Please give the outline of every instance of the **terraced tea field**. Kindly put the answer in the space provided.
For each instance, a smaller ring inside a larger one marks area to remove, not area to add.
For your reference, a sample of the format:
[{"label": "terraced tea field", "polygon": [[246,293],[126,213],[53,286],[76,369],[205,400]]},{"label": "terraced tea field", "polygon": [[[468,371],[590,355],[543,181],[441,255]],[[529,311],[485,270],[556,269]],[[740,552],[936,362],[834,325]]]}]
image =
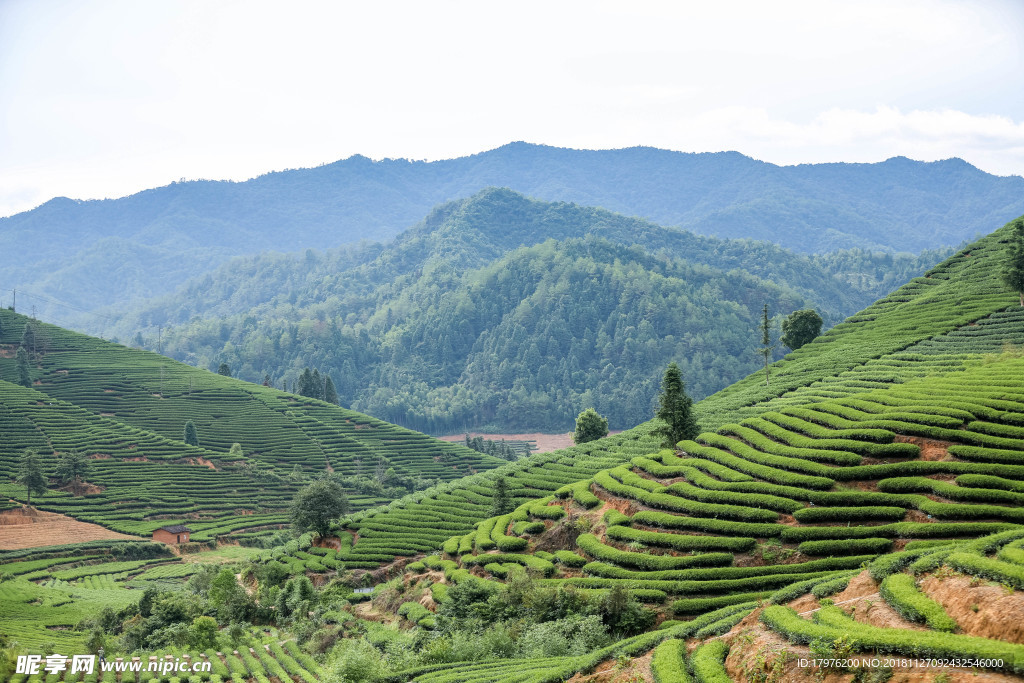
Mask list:
[{"label": "terraced tea field", "polygon": [[957,254],[850,318],[770,367],[770,382],[766,387],[764,371],[758,372],[700,402],[698,410],[703,428],[712,428],[771,410],[777,405],[796,404],[848,395],[934,373],[955,371],[972,358],[1024,344],[1018,298],[999,280],[1011,232],[1010,224],[960,250]]},{"label": "terraced tea field", "polygon": [[[443,572],[444,580],[433,588],[434,601],[444,603],[449,585],[470,579],[500,582],[516,572],[530,572],[538,586],[604,592],[618,586],[683,623],[621,643],[593,657],[514,663],[480,663],[472,680],[549,681],[586,669],[618,653],[647,651],[659,641],[694,639],[707,642],[688,655],[680,644],[663,644],[654,657],[655,675],[688,666],[698,680],[736,680],[737,667],[751,655],[742,647],[729,656],[731,640],[707,641],[708,637],[733,631],[763,601],[777,606],[757,609],[764,628],[798,646],[819,638],[845,641],[854,652],[891,653],[906,657],[975,659],[981,669],[1024,675],[1024,632],[981,627],[960,605],[956,620],[916,585],[939,586],[952,572],[1024,589],[1024,408],[1024,358],[1004,357],[968,366],[957,374],[918,379],[856,395],[763,414],[680,443],[677,451],[660,450],[598,473],[588,481],[559,488],[555,495],[521,504],[512,514],[483,521],[473,530],[443,543],[443,555],[429,555],[407,567],[408,572]],[[812,622],[781,606],[809,593],[820,599],[874,580],[882,598],[904,620],[923,624],[910,629],[859,621],[824,603]],[[450,667],[416,672],[422,681],[462,681]],[[1016,595],[1012,614],[1024,614],[1024,597]],[[425,610],[414,618],[428,628],[433,617]],[[575,537],[571,545],[555,551],[556,543]],[[943,588],[941,594],[952,601],[957,592]],[[867,563],[870,578],[859,576]]]},{"label": "terraced tea field", "polygon": [[[0,312],[0,428],[5,436],[0,445],[0,482],[10,481],[26,448],[36,449],[47,472],[53,472],[60,453],[76,450],[92,459],[85,496],[54,489],[32,500],[40,509],[57,512],[127,534],[148,535],[155,527],[184,522],[194,529],[193,540],[205,541],[241,530],[275,527],[287,521],[285,511],[305,477],[329,470],[345,476],[371,477],[387,469],[422,486],[493,468],[505,462],[455,444],[448,444],[336,406],[216,375],[145,351],[134,350],[30,320],[5,309]],[[28,326],[33,334],[32,387],[17,386],[15,352]],[[355,511],[389,502],[383,494],[349,490],[350,504]],[[185,422],[196,425],[200,446],[188,446],[182,441]],[[24,489],[3,482],[0,497],[24,501]],[[228,453],[235,442],[242,446],[242,458]]]},{"label": "terraced tea field", "polygon": [[[947,373],[957,376],[974,363],[1024,346],[1024,315],[1015,296],[1000,283],[999,274],[1009,230],[1005,227],[970,246],[898,290],[771,367],[771,383],[766,388],[762,371],[696,404],[701,426],[708,429],[770,412],[841,397],[853,396],[925,376]],[[551,493],[561,486],[657,449],[658,443],[649,433],[654,424],[646,423],[626,432],[579,447],[533,456],[528,460],[401,499],[392,505],[351,516],[347,527],[359,536],[350,551],[348,538],[340,556],[353,563],[371,555],[380,562],[439,548],[446,534],[466,533],[489,513],[495,477],[507,475],[518,501]],[[368,563],[349,566],[369,568]]]}]

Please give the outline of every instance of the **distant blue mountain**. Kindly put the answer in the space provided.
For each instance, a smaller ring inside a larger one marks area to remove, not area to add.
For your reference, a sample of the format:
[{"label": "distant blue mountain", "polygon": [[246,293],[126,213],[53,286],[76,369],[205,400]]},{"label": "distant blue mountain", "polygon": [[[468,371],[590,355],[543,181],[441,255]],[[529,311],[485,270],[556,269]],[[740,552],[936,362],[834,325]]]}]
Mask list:
[{"label": "distant blue mountain", "polygon": [[[993,177],[958,159],[925,164],[900,157],[873,164],[823,164],[782,167],[755,160],[735,152],[691,154],[642,147],[602,151],[572,150],[514,142],[478,155],[443,161],[371,160],[359,155],[321,167],[270,173],[245,182],[203,181],[176,183],[120,199],[87,201],[56,198],[35,209],[0,220],[0,290],[15,287],[88,311],[104,305],[133,301],[171,291],[183,281],[239,255],[329,247],[361,240],[387,240],[416,223],[437,204],[471,195],[488,186],[506,187],[539,199],[577,202],[712,236],[766,240],[800,252],[819,253],[854,247],[909,252],[963,242],[1024,212],[1024,177]],[[68,320],[73,309],[51,308],[49,320]],[[46,309],[46,300],[24,298]]]}]

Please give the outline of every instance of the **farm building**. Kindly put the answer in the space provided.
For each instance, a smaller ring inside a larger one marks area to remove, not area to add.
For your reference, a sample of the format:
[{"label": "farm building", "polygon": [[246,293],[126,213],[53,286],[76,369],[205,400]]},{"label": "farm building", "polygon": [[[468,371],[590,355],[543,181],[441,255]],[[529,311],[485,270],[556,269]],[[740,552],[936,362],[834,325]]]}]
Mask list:
[{"label": "farm building", "polygon": [[160,528],[153,532],[152,540],[158,542],[169,544],[185,543],[189,542],[189,535],[192,530],[183,525],[173,525]]}]

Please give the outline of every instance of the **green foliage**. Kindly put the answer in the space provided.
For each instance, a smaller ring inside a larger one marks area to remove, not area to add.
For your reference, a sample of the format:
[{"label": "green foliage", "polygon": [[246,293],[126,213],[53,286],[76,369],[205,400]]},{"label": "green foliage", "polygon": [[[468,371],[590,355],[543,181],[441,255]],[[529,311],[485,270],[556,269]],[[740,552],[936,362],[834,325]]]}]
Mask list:
[{"label": "green foliage", "polygon": [[513,503],[509,494],[507,482],[505,477],[499,476],[494,481],[494,485],[492,501],[490,511],[492,517],[500,516],[510,512],[513,507]]},{"label": "green foliage", "polygon": [[684,641],[676,638],[664,640],[655,650],[651,662],[651,669],[656,683],[690,683],[691,679],[685,665],[686,646]]},{"label": "green foliage", "polygon": [[1024,646],[989,639],[938,632],[926,632],[876,627],[856,622],[846,616],[836,607],[824,607],[817,613],[818,623],[812,623],[801,618],[791,609],[779,606],[769,606],[762,614],[761,620],[770,628],[788,638],[791,642],[806,643],[819,639],[834,641],[845,636],[852,650],[856,652],[871,650],[896,653],[908,656],[944,658],[951,657],[966,657],[988,660],[1001,660],[1003,669],[1019,674],[1024,672]]},{"label": "green foliage", "polygon": [[723,664],[729,650],[729,644],[723,640],[714,640],[701,645],[696,649],[691,657],[691,665],[693,669],[696,681],[700,683],[730,683],[732,679],[728,675]]},{"label": "green foliage", "polygon": [[91,469],[90,461],[82,454],[78,451],[73,449],[64,453],[59,457],[55,475],[63,483],[73,483],[76,489],[85,479],[88,476]]},{"label": "green foliage", "polygon": [[185,444],[197,447],[199,446],[198,434],[195,425],[192,421],[187,421],[184,427],[183,440]]},{"label": "green foliage", "polygon": [[957,630],[957,624],[945,611],[940,605],[922,593],[918,588],[912,576],[902,573],[894,573],[881,580],[880,593],[883,599],[904,618],[910,621],[927,624],[930,628],[940,631],[952,632]]},{"label": "green foliage", "polygon": [[859,555],[868,553],[873,554],[883,553],[891,548],[893,541],[883,538],[860,538],[862,539],[807,541],[801,543],[798,548],[799,552],[813,556]]},{"label": "green foliage", "polygon": [[782,323],[782,330],[781,343],[794,351],[799,349],[820,335],[824,321],[814,309],[804,309],[795,311],[785,318]]},{"label": "green foliage", "polygon": [[20,460],[15,481],[26,488],[27,504],[31,506],[31,497],[33,493],[40,495],[47,491],[47,481],[42,469],[42,465],[37,453],[31,449],[25,449]]},{"label": "green foliage", "polygon": [[578,415],[576,421],[573,439],[574,443],[578,445],[606,437],[608,434],[608,423],[607,419],[601,416],[591,407],[585,410]]},{"label": "green foliage", "polygon": [[945,557],[945,563],[957,570],[972,575],[994,580],[1005,584],[1017,589],[1024,589],[1024,566],[1017,564],[984,557],[972,553],[962,552],[953,552]]},{"label": "green foliage", "polygon": [[218,367],[217,374],[227,377],[231,377],[232,376],[230,368],[228,364],[224,362],[221,362]]},{"label": "green foliage", "polygon": [[1010,236],[1010,244],[1007,250],[1006,263],[1001,274],[1004,284],[1019,294],[1020,298],[1020,305],[1024,308],[1024,219],[1018,218],[1013,224],[1013,230]]},{"label": "green foliage", "polygon": [[696,437],[698,430],[695,417],[692,411],[692,401],[686,393],[680,370],[677,364],[673,361],[667,367],[662,380],[659,407],[655,416],[664,423],[655,433],[662,435],[662,447],[674,448],[678,442]]},{"label": "green foliage", "polygon": [[766,302],[763,306],[761,320],[758,328],[761,334],[760,345],[757,352],[763,357],[765,372],[765,385],[769,386],[770,382],[769,371],[769,363],[775,347],[771,337],[772,325],[772,321],[769,317],[768,312],[768,305]]},{"label": "green foliage", "polygon": [[198,616],[193,620],[189,630],[188,639],[189,645],[198,649],[204,649],[214,647],[217,643],[217,637],[218,629],[216,620],[208,616]]},{"label": "green foliage", "polygon": [[325,536],[330,532],[330,523],[349,511],[349,504],[343,488],[333,477],[323,476],[300,490],[291,506],[290,517],[293,527],[300,532],[310,530],[314,531],[320,536]]},{"label": "green foliage", "polygon": [[23,346],[20,346],[16,354],[17,374],[17,382],[24,387],[31,387],[33,383],[30,372],[28,354]]}]

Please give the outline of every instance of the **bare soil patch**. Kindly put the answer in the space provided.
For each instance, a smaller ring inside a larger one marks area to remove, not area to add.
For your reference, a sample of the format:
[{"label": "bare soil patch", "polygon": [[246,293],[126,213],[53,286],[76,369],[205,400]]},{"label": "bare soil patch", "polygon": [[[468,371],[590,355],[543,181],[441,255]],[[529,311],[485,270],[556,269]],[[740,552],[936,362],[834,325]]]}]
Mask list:
[{"label": "bare soil patch", "polygon": [[653,650],[644,656],[632,659],[628,664],[620,667],[615,659],[602,661],[591,674],[577,674],[568,679],[568,683],[636,683],[640,681],[647,683],[655,681],[650,665],[653,654]]},{"label": "bare soil patch", "polygon": [[138,540],[139,537],[118,533],[97,525],[78,521],[64,515],[32,509],[19,508],[0,512],[0,550],[20,549],[81,542],[94,540],[123,539]]},{"label": "bare soil patch", "polygon": [[[732,681],[767,681],[773,683],[851,683],[856,674],[799,665],[799,659],[811,659],[809,647],[791,643],[759,622],[761,610],[756,610],[721,638],[730,641],[730,651],[725,662],[726,670]],[[926,683],[939,680],[949,683],[999,683],[1021,680],[1015,676],[988,671],[945,668],[895,668],[887,683]],[[859,652],[855,655],[858,659],[889,656],[870,652]],[[698,643],[692,640],[689,646],[691,653]]]},{"label": "bare soil patch", "polygon": [[948,450],[952,442],[924,438],[915,436],[896,435],[894,442],[910,443],[920,446],[920,460],[932,461],[951,460]]},{"label": "bare soil patch", "polygon": [[957,576],[942,578],[931,576],[921,582],[921,589],[942,606],[967,635],[997,639],[1018,644],[1024,643],[1024,593],[1008,590],[992,583],[965,576]]}]

